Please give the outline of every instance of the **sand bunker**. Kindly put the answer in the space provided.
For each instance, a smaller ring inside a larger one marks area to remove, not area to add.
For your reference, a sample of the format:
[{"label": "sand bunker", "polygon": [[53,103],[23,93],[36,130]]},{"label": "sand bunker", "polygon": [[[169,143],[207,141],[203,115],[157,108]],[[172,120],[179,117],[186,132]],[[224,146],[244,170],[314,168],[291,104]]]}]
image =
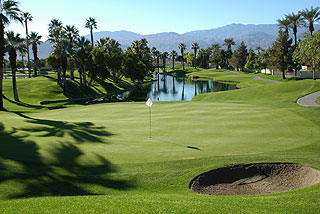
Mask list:
[{"label": "sand bunker", "polygon": [[189,185],[190,189],[200,194],[217,195],[251,195],[271,193],[282,192],[296,189],[315,184],[320,182],[320,171],[306,166],[292,163],[255,163],[257,164],[238,165],[216,169],[202,174],[194,178]]}]

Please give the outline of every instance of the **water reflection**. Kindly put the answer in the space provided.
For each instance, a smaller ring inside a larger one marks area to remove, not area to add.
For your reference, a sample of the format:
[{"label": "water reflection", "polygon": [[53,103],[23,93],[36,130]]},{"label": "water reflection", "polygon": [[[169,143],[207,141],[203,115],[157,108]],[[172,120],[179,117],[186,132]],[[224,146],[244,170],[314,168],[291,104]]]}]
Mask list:
[{"label": "water reflection", "polygon": [[150,97],[153,101],[191,101],[193,97],[204,93],[222,91],[235,89],[237,87],[233,84],[227,84],[213,81],[209,80],[208,81],[194,80],[184,77],[175,77],[163,74],[155,75],[158,80],[152,83],[153,84],[143,86],[143,88],[133,90],[125,93],[119,96],[120,99],[125,99],[139,101],[145,100]]}]

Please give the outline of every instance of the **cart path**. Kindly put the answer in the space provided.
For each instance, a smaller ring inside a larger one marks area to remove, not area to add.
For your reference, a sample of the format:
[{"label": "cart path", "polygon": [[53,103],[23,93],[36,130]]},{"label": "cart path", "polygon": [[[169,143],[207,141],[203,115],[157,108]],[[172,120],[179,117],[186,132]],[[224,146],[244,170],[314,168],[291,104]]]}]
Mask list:
[{"label": "cart path", "polygon": [[[256,76],[253,76],[254,79],[259,80],[260,80],[273,83],[276,83],[279,84],[284,82],[274,80],[266,79]],[[232,71],[229,71],[229,72],[240,75],[247,75],[245,74],[244,74]]]},{"label": "cart path", "polygon": [[297,100],[297,104],[299,104],[299,105],[308,107],[313,106],[320,106],[320,104],[316,103],[316,98],[320,96],[320,91],[316,91],[318,92],[315,92],[300,98]]}]

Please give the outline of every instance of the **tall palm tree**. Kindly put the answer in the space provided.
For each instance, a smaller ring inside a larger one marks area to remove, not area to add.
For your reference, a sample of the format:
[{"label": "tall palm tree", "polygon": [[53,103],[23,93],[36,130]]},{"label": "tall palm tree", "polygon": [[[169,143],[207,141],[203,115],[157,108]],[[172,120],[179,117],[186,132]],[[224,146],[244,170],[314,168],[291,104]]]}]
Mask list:
[{"label": "tall palm tree", "polygon": [[[68,39],[71,46],[75,46],[74,42],[79,36],[79,31],[75,26],[67,25],[64,30],[65,30],[67,39]],[[70,68],[70,80],[74,80],[74,62],[72,58],[69,58],[70,64],[69,62]]]},{"label": "tall palm tree", "polygon": [[232,45],[235,45],[234,39],[232,38],[228,38],[224,39],[224,41],[223,46],[227,46],[227,49],[225,53],[226,55],[226,63],[229,68],[229,59],[233,58],[232,57]]},{"label": "tall palm tree", "polygon": [[27,51],[27,47],[25,43],[21,43],[18,47],[17,50],[19,51],[21,58],[23,70],[23,72],[25,67],[24,60],[25,55],[26,57]]},{"label": "tall palm tree", "polygon": [[154,63],[156,63],[156,51],[157,51],[156,47],[152,47],[151,50],[151,55],[152,53]]},{"label": "tall palm tree", "polygon": [[227,49],[230,49],[231,51],[232,45],[235,45],[234,39],[232,38],[227,38],[225,39],[224,40],[223,46],[227,46]]},{"label": "tall palm tree", "polygon": [[23,21],[25,25],[26,35],[27,54],[27,63],[29,64],[27,64],[29,76],[30,79],[31,75],[31,70],[30,59],[30,55],[29,46],[30,46],[29,42],[28,25],[28,21],[32,21],[33,19],[33,18],[29,12],[23,12],[22,15]]},{"label": "tall palm tree", "polygon": [[180,43],[178,47],[179,48],[181,52],[182,59],[183,71],[184,69],[184,52],[186,49],[186,45],[184,43]]},{"label": "tall palm tree", "polygon": [[161,57],[163,61],[163,70],[165,73],[166,69],[166,61],[169,55],[168,52],[163,52],[161,56]]},{"label": "tall palm tree", "polygon": [[291,23],[288,18],[283,18],[281,19],[277,19],[278,25],[280,29],[284,29],[284,32],[287,33],[289,32],[289,28]]},{"label": "tall palm tree", "polygon": [[90,41],[88,41],[84,36],[80,37],[75,41],[76,49],[75,55],[80,65],[79,74],[80,72],[80,84],[84,86],[86,86],[87,85],[86,80],[86,59],[89,54],[90,50],[89,45],[90,47]]},{"label": "tall palm tree", "polygon": [[308,9],[307,8],[301,11],[300,12],[300,13],[304,19],[308,22],[309,31],[311,35],[312,36],[314,29],[314,22],[316,22],[320,20],[320,9],[319,7],[313,8],[313,6],[312,5],[310,10]]},{"label": "tall palm tree", "polygon": [[260,53],[264,50],[259,46],[258,46],[254,49],[256,49],[258,55],[260,55]]},{"label": "tall palm tree", "polygon": [[194,66],[196,69],[196,60],[197,52],[199,48],[199,44],[197,43],[193,43],[191,47],[192,50],[193,48],[194,52]]},{"label": "tall palm tree", "polygon": [[3,91],[3,73],[5,49],[5,43],[4,32],[5,26],[9,25],[11,20],[22,22],[21,16],[20,15],[20,11],[18,6],[18,2],[11,0],[5,0],[2,4],[2,0],[0,0],[0,12],[1,10],[0,19],[0,110],[5,110],[3,104],[3,95],[2,97]]},{"label": "tall palm tree", "polygon": [[[53,43],[53,48],[58,47],[58,43],[65,37],[65,33],[64,28],[62,24],[62,22],[57,19],[54,19],[50,21],[48,31],[49,32],[48,39],[50,43]],[[58,84],[60,84],[62,83],[61,76],[61,69],[60,71],[61,61],[59,60],[57,60],[57,64],[58,63],[56,67],[57,68],[58,80]]]},{"label": "tall palm tree", "polygon": [[175,50],[172,50],[170,53],[170,57],[172,58],[173,64],[173,70],[175,70],[175,59],[178,54],[177,53]]},{"label": "tall palm tree", "polygon": [[286,15],[285,16],[288,21],[289,19],[290,24],[291,25],[289,25],[293,32],[294,37],[295,47],[297,44],[297,28],[301,26],[302,24],[306,24],[305,23],[301,14],[301,13],[296,14],[292,13],[290,15],[290,13]]},{"label": "tall palm tree", "polygon": [[86,22],[85,27],[89,29],[90,29],[91,39],[92,49],[94,46],[93,31],[93,29],[97,29],[97,23],[95,19],[96,18],[90,17],[87,20],[86,18]]},{"label": "tall palm tree", "polygon": [[34,76],[37,77],[37,68],[39,63],[38,52],[38,44],[39,46],[42,42],[41,41],[42,36],[37,33],[33,32],[32,31],[30,35],[30,39],[32,46],[32,47],[34,58]]},{"label": "tall palm tree", "polygon": [[13,92],[15,101],[19,101],[17,86],[16,79],[16,74],[17,68],[16,63],[17,59],[17,55],[16,51],[20,44],[24,41],[19,33],[15,34],[11,31],[10,31],[6,33],[7,40],[6,48],[9,54],[9,58],[10,64],[12,71],[12,76]]},{"label": "tall palm tree", "polygon": [[71,51],[71,45],[67,39],[65,39],[67,38],[59,40],[56,44],[55,42],[53,54],[57,55],[59,57],[62,70],[63,74],[63,86],[64,91],[65,93],[67,84],[66,79],[67,61],[67,60]]},{"label": "tall palm tree", "polygon": [[156,49],[155,53],[157,65],[158,71],[158,76],[160,72],[160,64],[159,66],[160,62],[161,52],[157,50]]}]

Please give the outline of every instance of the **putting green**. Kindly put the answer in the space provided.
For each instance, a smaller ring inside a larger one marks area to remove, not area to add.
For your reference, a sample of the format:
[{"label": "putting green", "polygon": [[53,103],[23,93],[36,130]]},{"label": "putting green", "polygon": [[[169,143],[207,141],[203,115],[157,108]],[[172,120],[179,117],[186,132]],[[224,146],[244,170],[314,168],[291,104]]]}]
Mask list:
[{"label": "putting green", "polygon": [[256,154],[266,152],[292,149],[314,143],[314,139],[320,135],[317,128],[312,122],[286,109],[275,109],[246,104],[191,102],[157,102],[152,107],[152,138],[149,138],[149,128],[148,107],[143,103],[133,103],[103,104],[57,110],[53,111],[12,116],[8,123],[3,123],[7,131],[15,129],[15,136],[24,136],[24,140],[36,143],[45,162],[55,163],[55,149],[65,145],[74,145],[84,153],[76,160],[83,164],[99,164],[98,155],[106,158],[115,164],[124,163],[140,163],[199,158],[213,156]]}]

